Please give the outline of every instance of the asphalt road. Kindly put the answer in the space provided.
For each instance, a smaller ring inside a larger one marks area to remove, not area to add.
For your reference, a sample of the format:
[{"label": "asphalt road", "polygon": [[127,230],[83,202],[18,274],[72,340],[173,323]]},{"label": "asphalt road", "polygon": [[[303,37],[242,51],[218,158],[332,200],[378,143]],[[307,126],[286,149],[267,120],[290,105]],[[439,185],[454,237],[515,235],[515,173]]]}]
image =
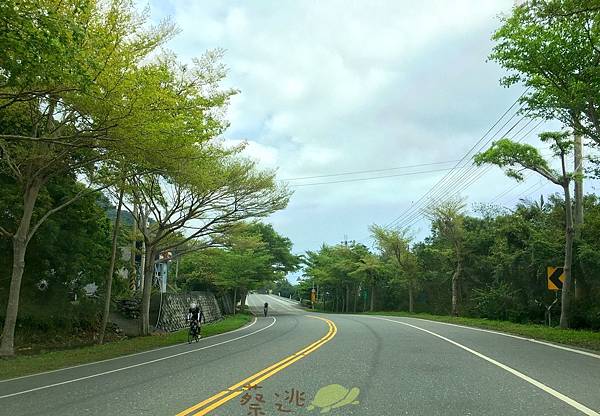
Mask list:
[{"label": "asphalt road", "polygon": [[[259,317],[248,326],[234,332],[201,340],[198,344],[175,346],[140,354],[43,374],[0,382],[0,415],[251,415],[307,415],[311,414],[392,416],[403,415],[598,415],[600,411],[600,355],[475,329],[409,318],[314,314],[299,309],[293,302],[267,295],[251,295],[247,301]],[[262,317],[263,302],[270,304],[269,317]]]}]

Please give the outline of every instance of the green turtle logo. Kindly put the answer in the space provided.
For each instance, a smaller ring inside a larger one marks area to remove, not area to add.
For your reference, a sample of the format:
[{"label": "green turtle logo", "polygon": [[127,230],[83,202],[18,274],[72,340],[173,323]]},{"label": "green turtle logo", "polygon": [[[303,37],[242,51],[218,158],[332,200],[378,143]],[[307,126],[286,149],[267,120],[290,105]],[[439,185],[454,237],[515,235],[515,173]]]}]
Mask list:
[{"label": "green turtle logo", "polygon": [[333,409],[352,404],[359,404],[359,401],[355,400],[358,396],[360,392],[360,389],[356,387],[351,388],[350,390],[338,384],[333,384],[320,388],[319,390],[308,408],[309,411],[320,407],[322,413],[326,413]]}]

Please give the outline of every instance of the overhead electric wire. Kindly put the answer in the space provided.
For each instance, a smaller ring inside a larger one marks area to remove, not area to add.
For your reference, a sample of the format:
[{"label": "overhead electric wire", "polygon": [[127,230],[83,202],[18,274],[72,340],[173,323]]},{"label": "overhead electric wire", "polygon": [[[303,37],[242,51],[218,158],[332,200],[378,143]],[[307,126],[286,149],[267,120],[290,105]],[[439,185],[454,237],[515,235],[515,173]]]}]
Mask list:
[{"label": "overhead electric wire", "polygon": [[[439,188],[426,200],[410,213],[403,218],[397,218],[392,224],[396,223],[397,227],[401,228],[413,223],[413,220],[422,216],[422,211],[428,208],[452,197],[458,194],[480,178],[492,168],[491,166],[481,167],[471,163],[463,169],[456,171],[451,183],[446,184]],[[506,131],[502,133],[502,129],[507,125],[507,123],[479,147],[477,151],[483,151],[489,143],[498,136],[505,136],[511,133],[527,116],[523,116]],[[529,119],[515,134],[516,135],[523,131],[533,120]],[[474,153],[471,148],[470,153]],[[513,119],[513,115],[509,121]]]},{"label": "overhead electric wire", "polygon": [[342,180],[335,181],[321,182],[301,184],[294,184],[290,186],[294,187],[301,187],[321,185],[342,183],[363,181],[380,179],[385,178],[389,178],[406,176],[410,176],[420,174],[449,171],[454,168],[444,168],[442,169],[437,169],[424,171],[410,172],[399,174],[381,176],[373,177],[361,178],[357,178]]},{"label": "overhead electric wire", "polygon": [[403,169],[419,167],[431,166],[444,164],[457,162],[460,159],[456,159],[447,161],[435,162],[420,164],[378,169],[345,172],[343,173],[325,174],[321,175],[309,176],[284,179],[282,181],[290,181],[312,179],[328,177],[342,176],[369,173],[382,172]]},{"label": "overhead electric wire", "polygon": [[[412,221],[416,217],[421,216],[421,211],[440,202],[448,196],[448,192],[455,190],[454,195],[467,188],[464,186],[456,191],[456,186],[461,186],[461,182],[468,182],[468,186],[474,182],[473,178],[478,179],[490,170],[491,170],[491,166],[487,166],[482,168],[470,163],[466,169],[457,171],[457,172],[454,178],[455,183],[451,183],[439,189],[432,195],[428,199],[419,209],[415,210],[407,217],[402,220],[399,226],[401,227],[405,224]],[[487,144],[497,136],[506,136],[526,117],[523,117],[513,124],[509,130],[499,135],[500,130],[493,136],[488,139],[477,151],[483,151]],[[531,123],[531,120],[520,128],[516,134],[518,134]]]},{"label": "overhead electric wire", "polygon": [[[447,195],[446,200],[448,200],[458,195],[491,170],[494,166],[490,165],[484,168],[479,174],[475,176],[467,183],[457,189],[453,192]],[[412,222],[405,227],[412,227],[422,219],[424,215],[422,214],[413,218]],[[528,131],[525,136],[517,141],[520,141],[538,127],[543,121],[539,121],[538,124]],[[435,203],[444,202],[440,200]]]},{"label": "overhead electric wire", "polygon": [[[443,186],[447,182],[452,180],[453,173],[451,172],[446,175],[424,194],[419,199],[419,200],[410,207],[403,211],[400,215],[384,227],[388,228],[399,220],[415,210],[419,210],[419,204],[430,194]],[[521,98],[527,91],[526,89],[489,129],[485,133],[464,155],[455,166],[455,170],[466,159],[468,158],[473,151],[496,127],[505,117],[519,102]],[[515,117],[519,114],[517,110],[500,129],[501,130]]]},{"label": "overhead electric wire", "polygon": [[531,177],[532,173],[530,172],[524,176],[523,181],[517,184],[516,186],[513,184],[504,191],[494,197],[487,202],[489,204],[493,204],[500,200],[505,196],[509,194],[516,189],[524,185],[529,178]]},{"label": "overhead electric wire", "polygon": [[[403,221],[404,228],[411,227],[423,218],[423,210],[429,207],[444,201],[446,201],[458,195],[478,180],[493,168],[493,165],[489,165],[483,168],[479,168],[474,165],[475,169],[479,169],[479,172],[475,172],[471,177],[466,179],[468,182],[458,186],[452,191],[448,190],[449,193],[445,193],[439,198],[421,209],[421,211],[415,214],[409,219],[407,225],[407,220]],[[517,142],[520,142],[528,136],[543,123],[544,120],[540,120],[537,124],[521,137]],[[534,119],[530,119],[516,134],[518,134],[526,128]],[[514,128],[514,126],[510,129]]]},{"label": "overhead electric wire", "polygon": [[546,182],[543,178],[540,178],[539,180],[530,187],[516,197],[510,200],[509,203],[511,203],[528,198],[532,194],[537,192],[550,183]]},{"label": "overhead electric wire", "polygon": [[[492,169],[493,169],[493,165],[488,165],[488,166],[481,168],[479,172],[475,174],[469,182],[458,187],[448,194],[446,194],[444,199],[438,199],[437,201],[433,201],[429,206],[442,202],[444,200],[448,200],[458,195],[482,177]],[[541,119],[537,124],[521,137],[521,138],[516,141],[520,142],[528,136],[544,122]],[[410,226],[414,225],[417,222],[424,216],[422,215],[417,215],[409,225]],[[517,132],[517,134],[521,132],[525,127],[529,125],[532,120],[531,120]]]},{"label": "overhead electric wire", "polygon": [[[437,196],[436,187],[438,192],[439,191],[444,189],[445,183],[450,181],[455,175],[456,169],[462,170],[463,166],[459,164],[469,157],[473,151],[495,128],[518,103],[522,97],[526,94],[529,89],[528,87],[495,122],[473,146],[463,156],[452,169],[450,172],[443,177],[414,203],[393,220],[384,226],[385,228],[389,228],[395,223],[402,219],[413,215],[415,210],[418,214],[423,209],[418,205],[433,192]],[[502,126],[494,136],[485,143],[489,143],[493,138],[500,131],[518,115],[523,106],[520,106],[517,110]],[[511,127],[510,131],[526,117],[524,116]],[[534,130],[541,123],[539,123],[531,130]],[[467,184],[469,187],[473,181]],[[370,237],[365,237],[364,241]]]}]

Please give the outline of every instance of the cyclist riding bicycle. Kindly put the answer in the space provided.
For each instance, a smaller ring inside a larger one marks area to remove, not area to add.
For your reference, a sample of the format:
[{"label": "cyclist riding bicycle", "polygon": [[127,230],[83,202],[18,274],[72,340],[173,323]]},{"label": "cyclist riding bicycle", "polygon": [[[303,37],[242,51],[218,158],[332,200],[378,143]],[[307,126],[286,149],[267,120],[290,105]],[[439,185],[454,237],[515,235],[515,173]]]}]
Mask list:
[{"label": "cyclist riding bicycle", "polygon": [[187,319],[190,324],[190,333],[196,340],[200,338],[201,327],[200,326],[201,322],[205,323],[205,317],[202,310],[200,308],[195,302],[192,302],[188,311]]},{"label": "cyclist riding bicycle", "polygon": [[268,311],[268,303],[265,302],[264,307],[264,315],[266,318]]}]

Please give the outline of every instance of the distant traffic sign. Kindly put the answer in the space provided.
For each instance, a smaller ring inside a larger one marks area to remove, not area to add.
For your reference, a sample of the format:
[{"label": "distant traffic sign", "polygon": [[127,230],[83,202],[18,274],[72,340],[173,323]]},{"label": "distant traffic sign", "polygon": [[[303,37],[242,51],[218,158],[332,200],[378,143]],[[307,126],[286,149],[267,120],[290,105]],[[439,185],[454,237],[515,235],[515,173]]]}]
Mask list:
[{"label": "distant traffic sign", "polygon": [[547,281],[548,289],[555,291],[562,290],[563,284],[565,280],[565,275],[563,267],[547,267]]}]

